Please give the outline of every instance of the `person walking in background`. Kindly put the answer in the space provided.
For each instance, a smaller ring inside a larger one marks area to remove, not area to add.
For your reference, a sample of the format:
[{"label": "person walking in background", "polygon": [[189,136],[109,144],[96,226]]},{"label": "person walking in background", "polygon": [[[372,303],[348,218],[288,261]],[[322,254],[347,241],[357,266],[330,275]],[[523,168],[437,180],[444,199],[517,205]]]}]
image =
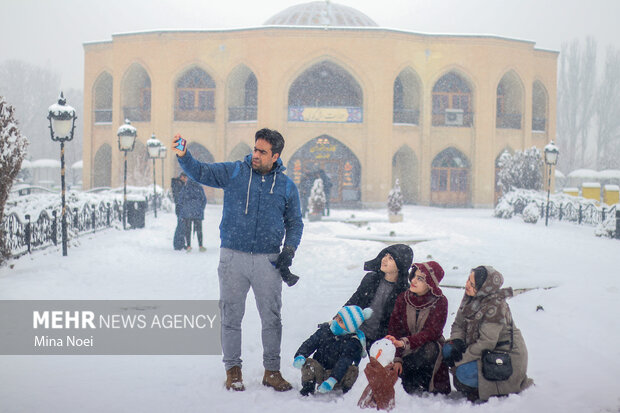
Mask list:
[{"label": "person walking in background", "polygon": [[240,391],[245,389],[242,378],[241,341],[241,325],[244,314],[247,293],[252,287],[262,326],[263,364],[265,369],[262,384],[278,391],[286,391],[293,388],[280,374],[280,356],[282,332],[281,314],[282,300],[282,275],[288,271],[302,237],[303,227],[298,190],[294,182],[283,173],[285,169],[280,156],[284,146],[284,139],[279,132],[265,128],[255,132],[254,152],[241,161],[218,163],[203,163],[196,160],[186,148],[186,142],[179,134],[175,137],[172,147],[177,156],[179,164],[189,177],[202,184],[224,190],[223,212],[220,227],[221,250],[218,270],[222,327],[221,337],[226,378],[226,389]]},{"label": "person walking in background", "polygon": [[180,176],[171,179],[171,188],[174,202],[175,206],[175,214],[177,217],[177,225],[175,229],[173,240],[173,248],[176,250],[183,250],[186,248],[185,239],[185,225],[183,219],[181,218],[180,191],[184,184]]},{"label": "person walking in background", "polygon": [[180,179],[183,184],[180,190],[179,196],[180,200],[180,215],[183,221],[186,249],[187,253],[191,251],[192,227],[197,236],[200,252],[207,251],[203,244],[202,222],[204,219],[204,211],[207,201],[204,191],[200,185],[189,179],[185,173],[180,173]]},{"label": "person walking in background", "polygon": [[[533,382],[527,375],[528,354],[524,339],[520,331],[516,326],[506,299],[513,296],[512,288],[500,289],[504,281],[503,276],[491,266],[480,266],[472,269],[466,284],[465,293],[451,328],[451,337],[442,350],[445,363],[452,368],[455,388],[466,394],[469,400],[474,401],[478,399],[485,401],[492,396],[507,395],[511,393],[518,393],[530,386]],[[511,374],[504,380],[497,380],[497,377],[485,377],[482,360],[483,356],[488,351],[503,351],[509,354],[512,370]]]},{"label": "person walking in background", "polygon": [[331,181],[326,172],[321,168],[318,172],[318,177],[322,179],[323,183],[323,187],[326,198],[325,210],[323,214],[329,216],[330,214],[330,205],[331,189],[333,185]]}]

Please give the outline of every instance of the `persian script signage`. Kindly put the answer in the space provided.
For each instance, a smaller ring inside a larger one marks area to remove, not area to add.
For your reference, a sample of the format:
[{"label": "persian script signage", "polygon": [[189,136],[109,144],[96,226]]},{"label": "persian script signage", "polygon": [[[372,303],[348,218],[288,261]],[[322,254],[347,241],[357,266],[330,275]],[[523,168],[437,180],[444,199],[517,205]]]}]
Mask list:
[{"label": "persian script signage", "polygon": [[306,107],[290,106],[289,108],[288,121],[307,122],[326,122],[349,123],[361,123],[363,118],[362,115],[362,107]]}]

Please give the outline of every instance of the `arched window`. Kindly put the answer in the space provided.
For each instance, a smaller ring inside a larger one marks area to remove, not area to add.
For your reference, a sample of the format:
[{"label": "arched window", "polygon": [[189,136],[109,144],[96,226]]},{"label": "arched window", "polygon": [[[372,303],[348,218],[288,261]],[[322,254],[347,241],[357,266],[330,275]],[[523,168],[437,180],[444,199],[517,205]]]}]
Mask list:
[{"label": "arched window", "polygon": [[469,200],[470,184],[469,180],[470,172],[470,164],[466,157],[458,150],[454,148],[447,148],[438,154],[432,162],[431,179],[431,203],[436,205],[451,206],[465,206],[469,204]]},{"label": "arched window", "polygon": [[249,68],[244,65],[241,65],[232,72],[228,85],[228,122],[251,121],[257,121],[258,86],[257,78]]},{"label": "arched window", "polygon": [[93,187],[111,187],[111,147],[107,144],[102,144],[95,154],[92,173],[93,179]]},{"label": "arched window", "polygon": [[410,69],[404,69],[394,81],[393,92],[393,123],[413,124],[418,125],[419,123],[421,92],[420,85],[414,72]]},{"label": "arched window", "polygon": [[177,81],[176,86],[175,121],[213,122],[215,119],[215,83],[209,75],[197,66],[186,71]]},{"label": "arched window", "polygon": [[357,123],[362,122],[363,93],[359,84],[345,69],[328,61],[324,61],[311,67],[304,72],[294,81],[289,90],[289,112],[288,117],[289,121],[314,122],[350,122]]},{"label": "arched window", "polygon": [[113,107],[113,78],[109,73],[105,72],[98,76],[95,82],[93,95],[94,102],[93,106],[94,110],[94,117],[95,123],[112,123]]},{"label": "arched window", "polygon": [[547,104],[548,100],[547,96],[547,92],[543,84],[539,81],[535,81],[533,86],[532,105],[532,130],[535,131],[543,132],[547,130]]},{"label": "arched window", "polygon": [[126,73],[123,80],[121,90],[121,98],[124,118],[134,122],[149,122],[151,118],[151,81],[149,76],[145,69],[140,65],[136,63],[131,66]]},{"label": "arched window", "polygon": [[433,87],[432,98],[432,126],[438,126],[471,127],[473,123],[473,117],[472,94],[469,86],[465,79],[455,72],[449,72],[438,80]]},{"label": "arched window", "polygon": [[523,101],[522,84],[518,76],[512,70],[503,76],[497,87],[496,122],[496,128],[521,129],[523,106]]},{"label": "arched window", "polygon": [[230,153],[227,160],[230,161],[242,160],[249,154],[251,154],[252,150],[248,144],[242,142],[238,144],[237,144]]}]

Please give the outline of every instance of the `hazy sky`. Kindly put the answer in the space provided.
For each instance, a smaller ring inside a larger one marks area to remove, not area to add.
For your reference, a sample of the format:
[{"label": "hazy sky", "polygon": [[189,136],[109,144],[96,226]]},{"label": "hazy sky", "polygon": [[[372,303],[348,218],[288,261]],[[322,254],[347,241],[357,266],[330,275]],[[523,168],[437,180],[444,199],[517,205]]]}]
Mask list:
[{"label": "hazy sky", "polygon": [[[83,42],[110,40],[111,34],[152,29],[196,29],[258,26],[273,15],[293,5],[305,2],[292,0],[84,0],[0,0],[0,27],[4,36],[0,46],[0,60],[18,59],[49,67],[61,75],[62,87],[83,88]],[[538,48],[559,50],[562,43],[590,35],[598,41],[601,61],[605,47],[612,45],[620,49],[620,0],[349,0],[341,0],[335,2],[352,7],[366,14],[381,26],[430,33],[490,34],[535,41]]]}]

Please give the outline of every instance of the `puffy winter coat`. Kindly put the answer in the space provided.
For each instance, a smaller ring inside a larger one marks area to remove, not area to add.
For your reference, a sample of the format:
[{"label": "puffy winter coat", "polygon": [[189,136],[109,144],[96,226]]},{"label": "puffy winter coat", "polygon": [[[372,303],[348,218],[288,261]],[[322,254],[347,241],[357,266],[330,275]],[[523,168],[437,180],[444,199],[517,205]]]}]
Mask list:
[{"label": "puffy winter coat", "polygon": [[[393,257],[399,270],[398,278],[396,284],[384,305],[384,311],[380,323],[380,329],[378,337],[383,337],[387,334],[390,317],[397,297],[409,288],[408,277],[408,272],[413,260],[413,253],[410,247],[403,244],[397,244],[385,248],[378,254],[376,258],[365,263],[364,269],[372,271],[366,274],[355,292],[346,303],[345,306],[352,305],[356,305],[362,308],[369,307],[374,297],[380,282],[386,275],[380,271],[381,264],[381,260],[388,252]],[[367,349],[373,343],[369,340],[367,342]]]},{"label": "puffy winter coat", "polygon": [[[491,396],[518,393],[533,383],[527,376],[528,352],[521,332],[515,325],[509,308],[505,299],[512,296],[512,288],[499,290],[503,283],[503,276],[491,266],[486,266],[487,278],[474,297],[465,296],[459,308],[452,326],[450,340],[457,339],[463,339],[467,347],[461,361],[454,363],[456,367],[472,361],[477,361],[478,367],[478,393],[480,400],[488,400]],[[509,351],[511,338],[511,328],[513,344],[510,354],[513,372],[510,378],[504,381],[488,381],[483,377],[481,365],[481,355],[484,350],[494,350]]]},{"label": "puffy winter coat", "polygon": [[280,252],[280,247],[285,236],[284,244],[296,248],[300,243],[303,227],[298,191],[293,181],[283,173],[285,169],[280,158],[275,162],[274,167],[268,174],[262,175],[254,171],[251,166],[251,154],[242,161],[218,163],[203,163],[194,159],[188,150],[185,156],[178,158],[180,166],[192,179],[202,184],[224,190],[223,212],[220,227],[221,247],[244,252],[268,254]]},{"label": "puffy winter coat", "polygon": [[339,336],[334,335],[331,331],[328,323],[324,323],[319,326],[318,330],[305,341],[301,344],[294,357],[301,355],[308,359],[313,354],[312,358],[319,362],[326,370],[332,370],[331,375],[339,382],[344,376],[351,365],[358,365],[361,359],[362,350],[362,346],[359,340],[355,334],[350,334]]},{"label": "puffy winter coat", "polygon": [[181,188],[179,192],[179,216],[184,219],[195,219],[204,220],[204,211],[207,201],[204,191],[200,185],[188,179],[186,183]]}]

